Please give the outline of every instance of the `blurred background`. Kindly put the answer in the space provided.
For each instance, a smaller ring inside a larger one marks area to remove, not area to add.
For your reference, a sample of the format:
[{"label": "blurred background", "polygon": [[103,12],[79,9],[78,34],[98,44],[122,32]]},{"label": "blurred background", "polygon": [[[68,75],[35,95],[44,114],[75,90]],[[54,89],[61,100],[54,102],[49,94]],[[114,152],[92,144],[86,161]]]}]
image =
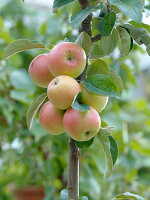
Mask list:
[{"label": "blurred background", "polygon": [[[124,90],[120,100],[114,98],[110,99],[107,107],[101,114],[102,119],[110,125],[114,127],[113,135],[118,142],[119,150],[119,157],[112,176],[104,179],[103,174],[105,167],[105,159],[99,143],[95,140],[93,144],[88,148],[81,151],[80,168],[80,194],[88,196],[90,200],[110,200],[116,195],[120,193],[129,191],[143,196],[146,200],[150,200],[150,102],[150,57],[146,55],[144,47],[135,45],[134,48],[126,58],[119,58],[117,49],[110,57],[104,58],[107,63],[121,76],[124,84]],[[61,189],[66,187],[67,183],[67,179],[68,139],[67,135],[51,136],[46,133],[39,124],[38,119],[36,119],[31,132],[28,131],[26,124],[26,113],[29,106],[37,96],[46,90],[36,87],[31,81],[27,72],[28,67],[32,59],[39,54],[47,52],[44,50],[30,50],[13,56],[9,59],[0,63],[0,200],[14,200],[15,196],[13,191],[20,188],[33,187],[39,187],[44,189],[45,193],[44,200],[57,200]],[[0,0],[0,58],[4,49],[12,40],[23,38],[33,40],[43,43],[50,47],[66,39],[73,42],[77,37],[78,31],[72,29],[68,22],[73,8],[78,10],[78,4],[76,2],[62,9],[56,14],[52,13],[52,1],[48,0],[25,0],[24,3],[20,0]]]}]

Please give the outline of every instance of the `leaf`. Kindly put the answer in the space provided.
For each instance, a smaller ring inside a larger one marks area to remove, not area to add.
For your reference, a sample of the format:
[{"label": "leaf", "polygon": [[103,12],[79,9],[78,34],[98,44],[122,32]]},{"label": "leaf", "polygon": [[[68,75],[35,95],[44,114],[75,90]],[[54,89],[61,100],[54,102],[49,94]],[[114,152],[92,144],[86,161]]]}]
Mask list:
[{"label": "leaf", "polygon": [[105,121],[101,120],[101,127],[107,127],[108,125]]},{"label": "leaf", "polygon": [[32,126],[33,120],[37,112],[44,102],[47,97],[47,93],[43,93],[43,94],[36,98],[35,100],[30,106],[28,110],[26,119],[27,121],[27,126],[30,131]]},{"label": "leaf", "polygon": [[64,190],[61,190],[60,196],[60,200],[68,200],[69,196],[68,198],[68,190],[66,189],[62,189]]},{"label": "leaf", "polygon": [[149,56],[150,54],[150,34],[143,34],[141,37],[141,39],[142,43],[146,46],[146,50]]},{"label": "leaf", "polygon": [[101,59],[97,59],[95,60],[91,60],[91,64],[88,69],[87,71],[87,75],[90,76],[97,74],[103,74],[108,75],[109,73],[109,68],[105,61],[104,61]]},{"label": "leaf", "polygon": [[113,166],[115,164],[118,156],[118,148],[117,144],[115,140],[112,136],[108,136],[108,138],[110,142],[110,147],[111,155],[113,162]]},{"label": "leaf", "polygon": [[106,136],[100,128],[100,130],[98,134],[98,138],[102,148],[105,155],[106,164],[106,168],[104,176],[107,177],[111,175],[112,174],[113,166],[113,161],[111,155],[110,147],[110,143],[108,138],[107,135]]},{"label": "leaf", "polygon": [[146,10],[150,11],[150,5],[148,5],[144,7]]},{"label": "leaf", "polygon": [[141,36],[149,32],[144,28],[137,28],[129,24],[124,24],[120,27],[125,27],[129,32],[132,38],[140,45],[142,44],[141,40]]},{"label": "leaf", "polygon": [[[105,134],[109,136],[113,131],[114,129],[114,127],[110,126],[106,125],[108,126],[105,126],[103,129],[101,126],[101,128]],[[104,125],[104,122],[103,123]],[[102,126],[103,126],[103,125],[102,124]]]},{"label": "leaf", "polygon": [[143,34],[141,37],[141,40],[142,42],[146,47],[150,45],[150,34],[149,33],[145,33],[147,34]]},{"label": "leaf", "polygon": [[110,69],[109,73],[109,77],[111,81],[115,84],[119,91],[121,91],[123,88],[123,83],[121,77],[120,78],[119,74],[117,74],[114,70]]},{"label": "leaf", "polygon": [[141,1],[139,0],[109,0],[109,3],[116,6],[126,15],[130,18],[134,20],[135,21],[140,23],[142,20],[142,13],[143,5]]},{"label": "leaf", "polygon": [[113,51],[116,47],[118,42],[118,33],[116,29],[114,29],[111,34],[110,36],[106,37],[101,37],[103,38],[99,41],[94,43],[93,46],[90,56],[91,59],[94,59],[104,57],[108,55],[113,52]]},{"label": "leaf", "polygon": [[146,50],[149,56],[150,56],[150,46],[149,44],[146,48]]},{"label": "leaf", "polygon": [[122,25],[122,26],[129,30],[130,33],[132,38],[140,45],[143,44],[146,46],[147,53],[150,55],[150,49],[149,51],[150,46],[149,48],[150,42],[150,35],[147,29],[143,28],[137,28],[129,24],[126,24]]},{"label": "leaf", "polygon": [[92,45],[91,37],[85,32],[81,32],[76,41],[74,42],[76,43],[83,47],[83,49],[85,50],[87,57],[89,55]]},{"label": "leaf", "polygon": [[81,112],[84,112],[90,110],[90,109],[89,105],[86,104],[82,104],[82,94],[80,91],[75,97],[71,106],[72,108]]},{"label": "leaf", "polygon": [[25,91],[27,93],[32,95],[35,91],[35,87],[30,78],[29,77],[29,76],[26,70],[18,69],[20,70],[14,70],[10,75],[10,81],[13,87],[17,90],[21,91]]},{"label": "leaf", "polygon": [[130,53],[131,47],[130,49],[131,45],[131,39],[130,35],[125,28],[119,27],[117,29],[118,31],[121,43],[120,47],[119,45],[120,52],[120,56],[123,57],[127,55],[128,55],[129,51]]},{"label": "leaf", "polygon": [[6,47],[2,56],[2,59],[0,60],[4,60],[17,53],[21,52],[25,50],[40,48],[46,48],[46,46],[40,43],[34,42],[29,40],[23,39],[20,39],[16,40],[12,42]]},{"label": "leaf", "polygon": [[84,81],[82,81],[82,83],[85,87],[87,90],[91,92],[99,95],[115,97],[119,97],[120,94],[118,89],[114,83],[110,80],[109,76],[108,76],[101,74],[98,74],[91,76]]},{"label": "leaf", "polygon": [[70,23],[73,27],[74,26],[78,27],[84,20],[84,18],[85,20],[87,16],[94,11],[98,10],[104,7],[101,5],[97,5],[95,6],[90,6],[85,9],[83,9],[77,12],[72,16],[71,17]]},{"label": "leaf", "polygon": [[15,100],[19,101],[28,105],[30,100],[29,97],[28,93],[24,91],[12,90],[11,90],[9,95],[10,95],[11,98]]},{"label": "leaf", "polygon": [[134,21],[129,21],[130,24],[137,28],[145,28],[149,33],[150,31],[150,26],[147,24],[142,23],[138,23]]},{"label": "leaf", "polygon": [[53,7],[53,11],[57,10],[58,9],[74,1],[75,0],[54,0]]},{"label": "leaf", "polygon": [[105,14],[105,15],[101,21],[100,22],[98,26],[98,29],[101,35],[104,36],[108,36],[110,35],[115,24],[116,18],[116,14],[113,12],[109,12],[111,13]]},{"label": "leaf", "polygon": [[125,192],[127,193],[120,194],[116,196],[113,200],[118,200],[116,199],[124,200],[128,200],[126,199],[131,200],[143,200],[145,199],[140,196],[129,192]]},{"label": "leaf", "polygon": [[83,148],[89,148],[87,147],[91,146],[92,142],[93,144],[94,138],[94,137],[88,141],[82,142],[76,141],[76,145],[80,148],[82,149]]}]

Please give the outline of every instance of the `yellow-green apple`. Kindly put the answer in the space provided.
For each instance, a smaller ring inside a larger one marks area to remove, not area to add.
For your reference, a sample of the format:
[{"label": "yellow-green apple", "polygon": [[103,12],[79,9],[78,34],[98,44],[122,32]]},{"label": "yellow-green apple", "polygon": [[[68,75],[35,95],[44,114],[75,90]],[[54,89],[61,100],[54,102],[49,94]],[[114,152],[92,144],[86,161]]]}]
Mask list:
[{"label": "yellow-green apple", "polygon": [[50,52],[49,57],[49,63],[50,61],[49,69],[53,76],[66,75],[70,76],[74,78],[78,77],[83,71],[85,69],[86,63],[86,55],[84,50],[80,45],[70,42],[63,42],[59,44],[55,46],[54,46]]},{"label": "yellow-green apple", "polygon": [[80,84],[82,93],[82,102],[89,105],[94,108],[97,112],[101,112],[106,106],[108,101],[108,96],[100,96],[88,91],[82,84]]},{"label": "yellow-green apple", "polygon": [[63,120],[64,125],[65,129],[70,137],[77,141],[87,141],[89,140],[96,135],[99,130],[101,125],[101,121],[100,117],[98,113],[94,108],[90,107],[90,110],[83,112],[78,111],[72,108],[69,109],[65,112]]},{"label": "yellow-green apple", "polygon": [[39,119],[41,124],[48,133],[55,135],[60,134],[65,132],[64,130],[63,121],[64,111],[58,109],[54,107],[52,103],[50,102],[48,102],[44,104],[41,109],[39,115]]},{"label": "yellow-green apple", "polygon": [[71,105],[76,94],[81,91],[80,85],[79,84],[76,80],[69,76],[63,75],[62,75],[55,78],[50,82],[48,86],[47,93],[49,99],[51,103],[53,103],[54,106],[59,109],[64,110],[68,109]]},{"label": "yellow-green apple", "polygon": [[34,83],[39,86],[42,87],[46,88],[50,82],[54,77],[53,76],[50,72],[48,68],[49,62],[49,54],[42,54],[40,55],[39,55],[33,59],[29,67],[28,71],[31,78]]}]

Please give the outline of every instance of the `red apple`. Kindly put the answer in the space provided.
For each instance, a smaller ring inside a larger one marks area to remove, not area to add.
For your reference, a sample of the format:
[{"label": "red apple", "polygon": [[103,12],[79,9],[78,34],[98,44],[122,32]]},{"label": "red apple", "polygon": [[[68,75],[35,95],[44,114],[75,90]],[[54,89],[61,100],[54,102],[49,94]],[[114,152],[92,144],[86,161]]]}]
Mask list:
[{"label": "red apple", "polygon": [[28,71],[31,78],[34,83],[39,86],[42,87],[46,88],[50,82],[54,77],[53,76],[50,72],[48,68],[49,64],[49,54],[41,54],[34,58],[29,67]]},{"label": "red apple", "polygon": [[39,115],[39,119],[41,124],[48,133],[55,135],[60,134],[65,132],[63,124],[63,119],[64,113],[63,111],[56,108],[55,108],[51,102],[48,102],[44,104],[41,109]]},{"label": "red apple", "polygon": [[65,112],[63,120],[64,125],[65,129],[70,137],[77,141],[87,141],[89,140],[96,135],[100,128],[101,124],[101,120],[99,115],[96,110],[91,107],[89,111],[83,112],[78,111],[72,108],[71,108]]},{"label": "red apple", "polygon": [[76,78],[84,71],[86,64],[86,55],[84,50],[80,45],[70,42],[63,42],[59,44],[55,46],[54,46],[50,52],[49,57],[49,63],[50,61],[49,69],[53,76],[66,75]]}]

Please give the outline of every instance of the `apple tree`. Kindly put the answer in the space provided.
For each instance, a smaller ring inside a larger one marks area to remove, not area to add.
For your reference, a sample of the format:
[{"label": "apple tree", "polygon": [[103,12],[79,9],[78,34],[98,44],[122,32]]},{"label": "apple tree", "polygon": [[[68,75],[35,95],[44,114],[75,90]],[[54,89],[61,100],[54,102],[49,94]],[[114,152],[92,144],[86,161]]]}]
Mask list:
[{"label": "apple tree", "polygon": [[[31,49],[45,49],[49,52],[47,54],[39,55],[31,62],[29,69],[29,73],[32,80],[41,87],[47,87],[47,92],[40,95],[31,105],[27,113],[27,125],[30,130],[35,116],[40,109],[40,119],[41,123],[50,134],[55,134],[67,132],[69,136],[68,188],[61,191],[60,198],[62,200],[72,199],[75,200],[85,200],[89,197],[79,195],[79,167],[80,149],[87,148],[92,144],[94,140],[98,140],[104,153],[106,161],[106,169],[104,175],[106,177],[111,176],[118,154],[117,142],[112,135],[113,131],[112,127],[101,119],[101,111],[105,108],[110,97],[120,99],[124,87],[123,82],[119,74],[110,67],[111,63],[107,63],[107,58],[114,56],[117,52],[122,60],[128,55],[136,45],[144,45],[147,52],[150,56],[150,43],[149,26],[143,23],[142,19],[145,11],[144,9],[145,1],[139,0],[124,1],[122,0],[77,0],[79,1],[69,0],[64,1],[58,0],[54,0],[53,7],[54,16],[68,4],[75,4],[74,9],[72,9],[72,15],[68,23],[75,29],[79,31],[78,36],[74,42],[66,41],[62,42],[63,47],[56,51],[57,44],[53,47],[49,48],[44,44],[30,40],[24,39],[19,39],[12,42],[7,46],[3,53],[2,60],[8,59],[11,56],[20,52]],[[142,200],[143,198],[138,195],[128,192],[116,196],[113,200],[122,199],[131,199]],[[77,63],[75,67],[76,71],[71,71],[73,67],[71,63]],[[65,47],[67,50],[67,54],[65,54],[65,59],[60,55],[65,53]],[[81,51],[74,52],[77,46]],[[72,66],[70,72],[67,66],[67,62],[69,67]],[[49,103],[44,104],[47,100],[48,96]],[[61,131],[58,130],[61,122]],[[69,47],[70,44],[75,47]],[[84,133],[84,137],[80,137]]]}]

